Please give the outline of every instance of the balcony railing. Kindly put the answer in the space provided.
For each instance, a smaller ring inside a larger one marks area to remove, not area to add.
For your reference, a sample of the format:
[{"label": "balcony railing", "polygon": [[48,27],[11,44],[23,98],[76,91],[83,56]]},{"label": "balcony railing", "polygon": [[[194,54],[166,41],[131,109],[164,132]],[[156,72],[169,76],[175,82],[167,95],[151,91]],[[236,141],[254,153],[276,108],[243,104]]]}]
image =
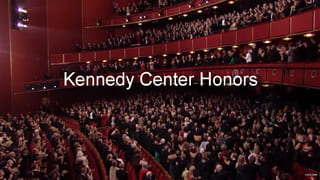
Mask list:
[{"label": "balcony railing", "polygon": [[179,52],[184,52],[228,46],[236,44],[241,44],[268,39],[273,39],[288,36],[296,35],[308,32],[319,31],[320,29],[320,8],[312,10],[286,18],[260,24],[249,27],[243,28],[237,30],[224,32],[203,37],[192,39],[152,45],[122,49],[118,49],[97,51],[74,53],[52,54],[50,58],[50,64],[54,65],[76,63],[90,61],[97,61],[115,59],[127,59],[137,57],[158,56],[156,55],[169,54]]},{"label": "balcony railing", "polygon": [[[291,86],[301,87],[308,88],[320,89],[320,62],[315,62],[313,63],[276,63],[254,64],[223,65],[208,66],[202,67],[197,67],[170,69],[155,70],[151,72],[153,76],[158,75],[162,76],[165,75],[173,75],[175,72],[178,76],[182,75],[189,76],[193,75],[196,83],[200,78],[200,73],[202,72],[204,76],[207,76],[210,71],[212,76],[218,75],[221,76],[226,76],[228,75],[233,76],[237,75],[242,76],[257,76],[258,82],[267,84],[271,84]],[[55,79],[53,80],[45,81],[42,83],[51,82],[55,82],[59,83],[58,87],[53,89],[46,88],[48,89],[25,90],[25,92],[34,92],[55,91],[60,89],[73,88],[78,88],[70,85],[64,86],[64,79]],[[134,76],[135,83],[139,81],[139,76],[143,72],[137,71],[135,72],[126,72],[126,75],[130,76]],[[121,73],[110,73],[109,75],[118,75]],[[33,82],[29,82],[28,85],[34,84]]]}]

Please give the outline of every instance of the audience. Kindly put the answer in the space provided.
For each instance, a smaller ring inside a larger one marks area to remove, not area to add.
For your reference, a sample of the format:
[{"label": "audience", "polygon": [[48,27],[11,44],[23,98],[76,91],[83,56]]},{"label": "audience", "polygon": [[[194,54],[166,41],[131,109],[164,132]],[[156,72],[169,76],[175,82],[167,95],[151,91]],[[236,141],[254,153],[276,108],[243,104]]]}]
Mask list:
[{"label": "audience", "polygon": [[130,3],[125,7],[119,7],[118,3],[115,1],[113,1],[113,8],[115,13],[120,16],[129,16],[132,14],[134,14],[142,12],[152,10],[153,8],[157,8],[153,5],[157,4],[160,9],[168,6],[172,6],[179,3],[186,2],[186,0],[140,0],[137,6],[136,3]]},{"label": "audience", "polygon": [[[298,0],[277,0],[273,2],[259,4],[254,7],[237,11],[232,11],[227,13],[224,11],[220,14],[214,14],[207,17],[189,21],[170,23],[163,28],[141,29],[135,33],[131,33],[115,37],[112,36],[108,38],[106,42],[93,43],[89,43],[83,48],[78,44],[76,47],[79,52],[80,50],[88,51],[121,48],[126,48],[137,45],[149,45],[159,43],[165,43],[171,41],[190,39],[198,37],[210,35],[217,32],[232,30],[260,23],[271,21],[298,13],[318,5],[318,1]],[[124,13],[125,11],[129,16],[132,8],[126,7],[128,8],[122,8]]]},{"label": "audience", "polygon": [[314,62],[318,61],[319,55],[320,43],[313,38],[299,39],[286,42],[280,42],[266,45],[264,44],[258,44],[252,43],[251,46],[247,46],[236,48],[228,48],[218,51],[219,50],[192,54],[186,54],[164,57],[142,58],[138,60],[131,60],[107,62],[103,63],[81,65],[76,71],[80,74],[85,75],[95,74],[93,75],[129,71],[151,71],[161,69],[175,68],[192,67],[218,65],[260,63],[266,63],[283,62],[287,63],[298,62]]},{"label": "audience", "polygon": [[[65,114],[80,121],[91,121],[100,125],[103,111],[107,112],[108,120],[107,124],[111,129],[110,136],[117,142],[122,142],[122,139],[134,139],[158,159],[174,179],[226,179],[231,178],[237,180],[245,179],[249,180],[254,179],[258,176],[265,179],[274,179],[280,177],[287,177],[291,170],[293,162],[298,162],[306,167],[319,171],[319,162],[320,136],[319,132],[320,124],[320,106],[312,105],[308,108],[303,108],[285,103],[281,97],[268,96],[258,99],[247,97],[243,98],[230,94],[226,96],[204,92],[199,93],[190,91],[177,92],[173,91],[153,92],[148,93],[134,94],[119,98],[115,97],[107,100],[100,100],[92,103],[76,104],[62,109]],[[136,146],[130,143],[126,146]],[[92,119],[89,114],[94,114]]]},{"label": "audience", "polygon": [[8,114],[6,118],[0,116],[0,175],[1,179],[5,179],[9,180],[14,179],[66,179],[71,177],[71,168],[67,157],[67,153],[70,145],[76,155],[76,169],[82,177],[77,179],[90,180],[93,178],[85,156],[80,154],[81,150],[80,140],[74,135],[72,130],[65,127],[62,121],[55,116],[42,112],[38,113],[15,116]]}]

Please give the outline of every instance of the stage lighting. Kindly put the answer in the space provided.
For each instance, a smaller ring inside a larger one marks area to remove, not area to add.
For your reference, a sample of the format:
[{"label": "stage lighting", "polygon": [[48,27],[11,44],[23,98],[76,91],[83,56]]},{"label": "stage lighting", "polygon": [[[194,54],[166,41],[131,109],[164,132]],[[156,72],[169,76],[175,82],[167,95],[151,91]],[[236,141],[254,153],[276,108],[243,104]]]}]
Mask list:
[{"label": "stage lighting", "polygon": [[175,54],[178,55],[178,56],[182,54],[179,52]]},{"label": "stage lighting", "polygon": [[91,62],[90,61],[86,61],[86,64],[90,64]]},{"label": "stage lighting", "polygon": [[46,86],[43,86],[42,89],[45,90],[47,89]]},{"label": "stage lighting", "polygon": [[209,50],[208,49],[204,49],[203,52],[209,52]]},{"label": "stage lighting", "polygon": [[134,57],[134,60],[138,60],[138,57]]},{"label": "stage lighting", "polygon": [[163,54],[163,57],[167,57],[167,54]]},{"label": "stage lighting", "polygon": [[198,10],[197,13],[201,14],[203,11],[202,10]]},{"label": "stage lighting", "polygon": [[142,26],[142,23],[140,22],[137,24],[140,26]]},{"label": "stage lighting", "polygon": [[231,47],[235,49],[239,47],[238,45],[234,45]]},{"label": "stage lighting", "polygon": [[119,62],[124,60],[120,58],[121,59],[118,59]]},{"label": "stage lighting", "polygon": [[189,15],[187,14],[183,14],[183,17],[187,17]]},{"label": "stage lighting", "polygon": [[151,57],[153,56],[148,56],[149,59],[153,58]]},{"label": "stage lighting", "polygon": [[194,54],[195,52],[194,51],[190,51],[190,54]]},{"label": "stage lighting", "polygon": [[126,25],[124,24],[121,26],[124,28],[126,28]]},{"label": "stage lighting", "polygon": [[169,17],[168,20],[171,20],[169,21],[173,20],[173,17]]},{"label": "stage lighting", "polygon": [[31,90],[34,91],[35,89],[36,88],[32,87]]},{"label": "stage lighting", "polygon": [[17,26],[19,29],[26,28],[29,26],[20,22],[19,23],[18,21]]},{"label": "stage lighting", "polygon": [[214,5],[216,6],[212,6],[212,9],[218,9],[218,6]]},{"label": "stage lighting", "polygon": [[104,60],[101,62],[105,63],[109,61],[108,60]]},{"label": "stage lighting", "polygon": [[218,47],[220,48],[218,48],[216,49],[220,51],[224,49],[222,47]]},{"label": "stage lighting", "polygon": [[20,7],[16,9],[18,10],[17,11],[21,13],[28,13],[28,11]]},{"label": "stage lighting", "polygon": [[235,1],[231,0],[227,2],[229,3],[228,4],[232,5],[233,3],[234,5]]},{"label": "stage lighting", "polygon": [[249,43],[248,45],[252,47],[253,46],[255,46],[255,43]]}]

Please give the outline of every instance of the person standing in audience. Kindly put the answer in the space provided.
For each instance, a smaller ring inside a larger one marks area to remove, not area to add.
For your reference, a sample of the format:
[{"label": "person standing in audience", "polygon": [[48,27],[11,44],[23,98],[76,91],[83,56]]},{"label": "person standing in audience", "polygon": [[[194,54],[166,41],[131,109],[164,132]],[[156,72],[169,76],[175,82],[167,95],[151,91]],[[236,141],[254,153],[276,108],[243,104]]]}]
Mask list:
[{"label": "person standing in audience", "polygon": [[117,176],[117,172],[119,169],[117,166],[117,162],[118,161],[114,160],[112,162],[111,168],[110,166],[109,174],[108,178],[111,180],[118,180]]}]

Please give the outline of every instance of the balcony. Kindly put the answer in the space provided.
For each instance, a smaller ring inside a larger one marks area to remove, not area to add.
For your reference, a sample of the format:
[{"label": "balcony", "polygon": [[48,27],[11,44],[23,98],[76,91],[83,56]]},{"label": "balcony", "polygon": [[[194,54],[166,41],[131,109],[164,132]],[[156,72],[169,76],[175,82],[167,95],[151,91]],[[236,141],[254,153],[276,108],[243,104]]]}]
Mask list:
[{"label": "balcony", "polygon": [[[155,20],[162,19],[181,14],[193,11],[207,7],[210,7],[214,5],[226,2],[227,0],[211,0],[207,2],[209,3],[204,3],[200,5],[201,0],[195,0],[194,5],[193,7],[189,7],[189,3],[188,2],[182,3],[169,7],[163,8],[162,11],[161,16],[159,16],[159,9],[151,11],[147,11],[136,14],[132,14],[130,17],[130,22],[126,22],[126,16],[115,16],[112,18],[108,19],[104,19],[102,20],[102,24],[100,26],[96,26],[96,22],[92,22],[92,24],[85,27],[86,28],[100,28],[107,27],[120,26],[124,24],[128,25],[129,24],[136,24],[140,22],[146,22]],[[140,17],[142,15],[147,17],[141,21]]]},{"label": "balcony", "polygon": [[53,54],[50,57],[50,65],[60,65],[74,63],[78,63],[90,61],[115,60],[120,59],[129,59],[137,57],[158,56],[156,55],[169,54],[179,52],[185,52],[216,48],[220,47],[250,43],[251,42],[259,41],[297,35],[309,32],[320,31],[320,7],[306,12],[282,19],[236,30],[219,33],[204,37],[180,41],[175,41],[167,43],[145,46],[122,49],[118,49],[98,51],[75,53]]},{"label": "balcony", "polygon": [[[188,68],[166,69],[151,71],[152,75],[158,75],[162,76],[167,75],[172,75],[175,73],[179,76],[183,75],[188,76],[194,75],[195,77],[193,82],[198,82],[200,78],[200,73],[202,72],[204,76],[207,76],[210,71],[212,76],[218,75],[221,76],[236,76],[234,75],[244,76],[248,75],[249,76],[256,75],[259,83],[268,86],[271,84],[291,86],[301,87],[308,88],[320,89],[320,62],[316,62],[314,63],[277,63],[255,64],[222,65],[208,66],[193,68],[195,67]],[[64,79],[54,79],[56,80],[43,81],[42,84],[51,83],[49,82],[56,83],[56,87],[43,89],[44,88],[33,88],[34,85],[36,87],[39,82],[31,82],[25,85],[30,88],[25,90],[30,93],[35,92],[54,91],[56,90],[70,88],[78,88],[73,86],[64,86]],[[140,70],[135,72],[126,72],[126,75],[130,76],[134,76],[134,82],[139,82]],[[121,73],[111,73],[107,75],[111,75],[116,76]]]}]

